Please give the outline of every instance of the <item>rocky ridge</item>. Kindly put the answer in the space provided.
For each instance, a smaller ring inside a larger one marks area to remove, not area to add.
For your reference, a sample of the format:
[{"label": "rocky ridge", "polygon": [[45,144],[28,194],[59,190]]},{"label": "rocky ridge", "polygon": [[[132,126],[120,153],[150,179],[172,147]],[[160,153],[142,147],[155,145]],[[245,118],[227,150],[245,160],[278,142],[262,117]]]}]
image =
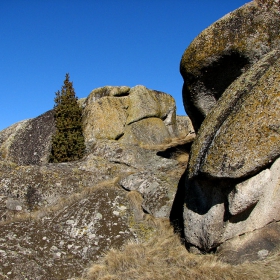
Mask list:
[{"label": "rocky ridge", "polygon": [[[140,85],[132,89],[126,87],[111,87],[107,86],[93,91],[86,99],[80,101],[84,114],[83,119],[87,152],[83,159],[76,162],[52,164],[47,163],[51,137],[54,130],[53,112],[50,111],[36,118],[18,123],[0,132],[0,149],[1,153],[0,170],[0,236],[1,240],[0,251],[1,268],[0,274],[3,279],[24,279],[32,277],[39,279],[68,279],[81,275],[91,262],[96,261],[109,247],[120,247],[130,239],[145,238],[153,229],[146,225],[144,221],[147,216],[162,218],[169,218],[173,212],[173,203],[179,181],[184,171],[189,150],[195,134],[188,117],[180,117],[177,126],[175,111],[175,103],[171,95],[149,90]],[[145,111],[145,98],[149,99],[150,109]],[[156,129],[158,122],[162,124],[164,133]],[[126,105],[121,110],[118,106],[124,102]],[[171,216],[177,220],[176,213]],[[121,132],[115,132],[121,127]],[[120,120],[123,124],[118,127]],[[184,153],[186,157],[182,160]]]},{"label": "rocky ridge", "polygon": [[[193,252],[216,252],[222,260],[236,264],[248,260],[264,259],[274,250],[279,248],[280,217],[279,190],[280,183],[279,92],[279,1],[255,0],[217,21],[198,36],[187,49],[182,57],[180,69],[184,80],[183,91],[184,105],[191,118],[197,133],[196,137],[189,118],[175,116],[175,102],[169,95],[140,86],[132,88],[108,86],[94,90],[87,98],[80,101],[83,111],[83,125],[86,142],[87,154],[81,161],[71,163],[47,164],[53,127],[52,110],[32,120],[23,121],[0,132],[0,211],[1,217],[0,276],[5,279],[24,279],[32,276],[38,279],[69,279],[80,275],[109,248],[113,246],[120,248],[129,239],[139,240],[148,236],[153,229],[144,222],[146,217],[167,218],[176,226],[184,230],[184,236],[188,249]],[[48,129],[40,129],[43,123]]]}]

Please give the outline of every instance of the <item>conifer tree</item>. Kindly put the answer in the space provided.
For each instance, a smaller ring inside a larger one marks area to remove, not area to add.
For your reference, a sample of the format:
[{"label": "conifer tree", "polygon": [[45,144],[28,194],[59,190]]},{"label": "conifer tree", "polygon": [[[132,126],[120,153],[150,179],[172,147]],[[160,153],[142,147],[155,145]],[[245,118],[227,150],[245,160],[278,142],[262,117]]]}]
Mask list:
[{"label": "conifer tree", "polygon": [[52,145],[51,154],[49,160],[51,162],[65,162],[77,160],[83,157],[85,148],[84,138],[82,128],[82,110],[78,104],[78,101],[73,87],[73,83],[69,81],[70,76],[67,72],[61,91],[57,91],[55,94],[54,116],[55,120],[55,124],[56,130],[52,138]]}]

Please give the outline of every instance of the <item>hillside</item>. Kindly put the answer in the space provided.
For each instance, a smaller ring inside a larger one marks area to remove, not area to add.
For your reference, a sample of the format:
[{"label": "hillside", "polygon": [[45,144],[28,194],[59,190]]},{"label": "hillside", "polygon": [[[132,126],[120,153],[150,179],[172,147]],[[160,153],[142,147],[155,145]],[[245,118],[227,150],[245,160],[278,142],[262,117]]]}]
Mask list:
[{"label": "hillside", "polygon": [[182,92],[184,105],[188,116],[177,116],[175,100],[169,94],[138,85],[132,88],[125,86],[107,86],[93,90],[85,99],[79,100],[79,105],[82,110],[82,125],[86,150],[83,159],[65,163],[49,163],[52,137],[55,131],[54,111],[48,111],[37,117],[17,123],[0,132],[0,277],[4,279],[44,279],[53,280],[64,279],[89,280],[93,279],[114,280],[133,279],[137,280],[178,279],[280,279],[280,273],[280,157],[280,65],[279,2],[275,0],[255,0],[226,15],[201,32],[185,50],[180,63],[180,71],[184,81]]},{"label": "hillside", "polygon": [[[97,260],[107,250],[112,247],[119,248],[129,240],[139,241],[147,229],[148,233],[153,229],[144,223],[145,217],[151,215],[160,218],[168,218],[174,211],[173,202],[179,181],[184,171],[191,143],[195,135],[188,117],[180,117],[176,120],[174,100],[169,95],[137,86],[136,90],[126,87],[126,96],[114,97],[124,87],[107,87],[95,90],[81,104],[84,114],[83,118],[87,151],[83,159],[74,162],[62,163],[47,163],[51,137],[54,132],[54,123],[52,110],[36,118],[16,124],[0,132],[0,147],[2,159],[0,166],[1,204],[0,212],[1,222],[1,276],[13,279],[20,277],[39,279],[64,279],[81,275],[90,263]],[[112,132],[111,125],[121,120],[118,99],[128,104],[124,109],[123,115],[136,119],[131,123],[134,128],[124,127],[124,137],[116,136],[117,139],[111,139]],[[153,101],[154,112],[141,110],[141,97],[144,94]],[[131,144],[129,138],[145,133],[142,142],[135,143],[133,139]],[[88,122],[94,115],[103,120],[103,124]],[[163,135],[159,134],[155,130],[154,124],[162,123]],[[106,112],[112,112],[106,123]],[[113,116],[114,110],[119,113]],[[108,102],[110,107],[104,108]],[[116,103],[116,109],[111,105]],[[142,119],[146,124],[142,125]]]}]

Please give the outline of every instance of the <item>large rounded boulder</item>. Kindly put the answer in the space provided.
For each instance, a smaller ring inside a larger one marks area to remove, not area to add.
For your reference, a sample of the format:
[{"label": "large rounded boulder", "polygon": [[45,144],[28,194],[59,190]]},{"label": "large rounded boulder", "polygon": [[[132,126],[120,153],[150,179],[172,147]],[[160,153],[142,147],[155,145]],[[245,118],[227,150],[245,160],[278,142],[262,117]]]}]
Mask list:
[{"label": "large rounded boulder", "polygon": [[184,53],[181,60],[180,69],[181,74],[184,80],[183,93],[183,99],[185,108],[193,123],[197,131],[206,115],[210,112],[212,108],[228,86],[251,66],[267,53],[274,49],[279,47],[280,41],[279,29],[280,23],[280,9],[279,2],[275,0],[268,1],[262,0],[253,1],[226,15],[203,31],[198,37],[196,37]]},{"label": "large rounded boulder", "polygon": [[208,252],[231,238],[262,228],[272,222],[280,220],[279,188],[280,124],[279,112],[280,102],[280,51],[272,51],[238,79],[227,89],[204,121],[192,146],[190,160],[188,164],[188,179],[186,185],[186,197],[184,213],[186,242]]},{"label": "large rounded boulder", "polygon": [[96,89],[92,91],[85,102],[85,107],[83,113],[84,136],[87,143],[94,143],[99,139],[105,139],[118,140],[123,143],[132,144],[142,144],[155,145],[168,142],[173,137],[179,136],[176,121],[176,107],[174,98],[168,94],[154,90],[147,89],[146,87],[139,85],[132,88],[126,87],[105,87]]},{"label": "large rounded boulder", "polygon": [[279,110],[280,104],[279,92],[280,86],[280,51],[272,51],[252,67],[238,79],[227,89],[214,107],[212,111],[208,114],[201,127],[196,140],[192,148],[192,154],[188,168],[190,179],[198,175],[213,178],[241,178],[254,174],[264,168],[276,159],[280,154],[280,114]]},{"label": "large rounded boulder", "polygon": [[[279,230],[280,214],[279,193],[280,179],[279,175],[280,161],[280,54],[279,45],[280,7],[278,1],[254,1],[227,15],[202,32],[191,44],[184,54],[181,63],[181,72],[184,78],[183,96],[187,112],[193,120],[198,134],[192,146],[187,169],[187,178],[185,187],[184,222],[185,241],[190,248],[196,248],[208,252],[216,249],[226,259],[230,260],[230,255],[235,254],[235,262],[246,259],[246,255],[255,260],[263,251],[268,252],[280,244],[274,237]],[[265,242],[268,238],[274,242]]]}]

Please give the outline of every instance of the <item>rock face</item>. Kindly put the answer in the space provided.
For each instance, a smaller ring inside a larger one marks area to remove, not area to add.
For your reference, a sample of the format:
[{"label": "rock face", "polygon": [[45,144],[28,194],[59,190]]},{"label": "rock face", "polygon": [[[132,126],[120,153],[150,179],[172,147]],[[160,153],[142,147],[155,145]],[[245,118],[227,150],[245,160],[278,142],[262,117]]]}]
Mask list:
[{"label": "rock face", "polygon": [[[111,86],[107,86],[93,90],[86,99],[79,100],[80,107],[83,107],[83,132],[88,150],[100,140],[117,140],[122,143],[132,145],[155,145],[168,143],[174,138],[178,137],[182,138],[186,137],[193,132],[192,124],[187,116],[179,117],[178,125],[176,118],[176,106],[173,97],[165,93],[153,90],[150,90],[143,86],[135,86],[133,89],[126,86],[115,87]],[[51,139],[55,130],[53,109],[36,118],[20,122],[0,132],[0,159],[13,162],[20,165],[35,165],[47,163],[51,147]],[[188,125],[180,125],[183,123]]]},{"label": "rock face", "polygon": [[280,20],[279,13],[280,13],[279,2],[275,0],[269,1],[253,1],[236,10],[228,14],[203,31],[190,45],[186,50],[182,58],[180,66],[180,71],[184,79],[183,94],[184,105],[197,131],[205,117],[207,115],[228,86],[251,66],[267,53],[274,49],[279,47],[280,40],[279,31]]},{"label": "rock face", "polygon": [[50,151],[51,139],[55,128],[52,110],[36,118],[18,123],[0,132],[0,279],[69,279],[75,276],[80,276],[90,263],[97,260],[110,247],[120,247],[130,239],[138,240],[150,230],[144,222],[146,215],[152,215],[157,218],[169,218],[172,214],[173,220],[177,218],[173,203],[179,181],[184,172],[189,153],[190,144],[195,134],[189,118],[181,116],[176,120],[174,99],[168,94],[150,90],[142,86],[130,87],[106,87],[94,91],[84,100],[78,100],[83,110],[83,121],[87,152],[83,159],[73,162],[52,164],[47,162]]},{"label": "rock face", "polygon": [[209,251],[217,247],[224,242],[235,237],[260,229],[264,227],[272,222],[280,220],[280,205],[278,199],[280,195],[280,172],[280,159],[277,159],[271,167],[262,171],[256,175],[239,183],[228,181],[192,180],[187,183],[187,191],[186,204],[184,212],[185,236],[186,240],[189,244],[197,247],[205,251]]},{"label": "rock face", "polygon": [[[0,254],[2,262],[0,268],[0,276],[7,276],[15,278],[22,275],[26,278],[37,277],[44,279],[68,279],[72,277],[81,275],[83,271],[92,261],[96,261],[109,247],[120,247],[130,239],[139,240],[139,235],[135,229],[135,225],[143,222],[144,217],[149,213],[157,217],[169,218],[178,183],[186,165],[173,158],[168,158],[158,155],[156,150],[148,150],[135,145],[124,144],[114,140],[99,140],[84,159],[77,162],[39,165],[19,166],[12,163],[0,161]],[[140,198],[136,201],[129,196],[133,193]],[[17,267],[11,264],[18,263]],[[16,249],[18,254],[13,254]],[[29,270],[24,269],[28,266]]]},{"label": "rock face", "polygon": [[244,262],[248,260],[255,261],[264,259],[270,255],[271,251],[275,251],[275,248],[279,247],[280,222],[273,222],[263,228],[248,233],[234,238],[223,244],[218,248],[217,253],[220,259],[229,263],[234,264],[239,264]]},{"label": "rock face", "polygon": [[192,156],[188,167],[190,179],[198,175],[214,178],[239,178],[248,176],[255,173],[263,168],[276,159],[280,154],[280,115],[279,111],[280,101],[279,95],[280,79],[279,69],[280,69],[280,51],[272,51],[252,67],[231,85],[227,89],[204,121],[197,138],[192,148]]},{"label": "rock face", "polygon": [[96,261],[103,252],[112,246],[116,247],[121,246],[128,239],[135,239],[136,236],[129,224],[128,220],[132,217],[129,202],[125,193],[115,187],[106,186],[84,197],[79,200],[65,205],[60,209],[52,213],[47,213],[40,218],[28,219],[20,221],[15,221],[1,225],[0,233],[1,239],[1,245],[0,249],[1,261],[0,275],[5,279],[5,275],[12,279],[25,279],[48,279],[52,280],[61,279],[68,279],[75,276],[80,276],[84,268],[91,261]]},{"label": "rock face", "polygon": [[118,140],[124,143],[131,144],[161,144],[170,141],[171,138],[179,136],[176,124],[176,108],[174,99],[168,94],[148,89],[143,86],[137,86],[132,88],[126,87],[110,87],[106,87],[93,90],[85,102],[84,115],[84,135],[87,143],[94,143],[99,139],[105,139]]},{"label": "rock face", "polygon": [[51,138],[53,133],[55,129],[54,123],[53,110],[47,112],[36,118],[20,122],[0,132],[0,159],[8,160],[20,165],[39,164],[47,163],[51,147]]},{"label": "rock face", "polygon": [[[225,252],[233,252],[234,244],[238,244],[234,263],[238,259],[247,259],[239,256],[246,254],[256,260],[256,252],[252,253],[253,243],[264,244],[258,247],[258,251],[266,250],[271,251],[272,247],[280,245],[273,237],[279,229],[277,225],[273,230],[268,228],[270,223],[280,221],[280,206],[279,201],[280,179],[279,175],[280,161],[280,57],[279,45],[280,35],[279,30],[280,10],[278,1],[254,1],[227,15],[209,27],[196,38],[185,52],[181,62],[181,72],[184,78],[184,87],[183,91],[186,110],[190,117],[196,119],[195,128],[199,130],[191,149],[191,154],[187,169],[186,192],[184,211],[184,229],[186,241],[190,248],[196,247],[203,251],[218,250],[225,259],[229,259]],[[272,238],[274,245],[269,247],[261,238]],[[247,250],[242,251],[242,243]]]}]

